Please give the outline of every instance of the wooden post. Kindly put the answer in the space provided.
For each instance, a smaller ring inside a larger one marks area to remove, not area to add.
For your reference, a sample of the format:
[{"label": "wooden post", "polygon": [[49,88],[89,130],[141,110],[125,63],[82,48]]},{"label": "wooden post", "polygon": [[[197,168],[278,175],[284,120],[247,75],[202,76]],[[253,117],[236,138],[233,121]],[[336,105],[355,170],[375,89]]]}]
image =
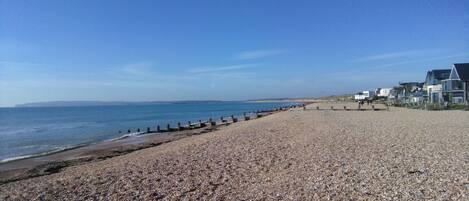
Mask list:
[{"label": "wooden post", "polygon": [[157,132],[158,132],[162,131],[160,129],[160,125],[157,125]]},{"label": "wooden post", "polygon": [[150,127],[147,127],[147,133],[150,133]]},{"label": "wooden post", "polygon": [[128,129],[128,133],[131,133],[131,131],[132,130]]},{"label": "wooden post", "polygon": [[170,125],[171,124],[167,124],[167,131],[170,131],[171,130]]},{"label": "wooden post", "polygon": [[217,124],[211,119],[213,118],[209,118],[209,120],[208,121],[210,126],[214,126]]},{"label": "wooden post", "polygon": [[138,127],[137,132],[140,132],[140,129]]}]

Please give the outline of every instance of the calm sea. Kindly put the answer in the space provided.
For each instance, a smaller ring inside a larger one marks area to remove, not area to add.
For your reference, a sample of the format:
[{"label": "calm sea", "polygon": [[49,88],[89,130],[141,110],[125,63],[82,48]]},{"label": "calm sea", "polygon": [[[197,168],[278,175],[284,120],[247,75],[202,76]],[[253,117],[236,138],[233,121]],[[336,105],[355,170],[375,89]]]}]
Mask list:
[{"label": "calm sea", "polygon": [[122,136],[130,128],[134,133],[139,127],[143,132],[148,127],[155,129],[157,125],[161,125],[162,129],[169,123],[174,126],[179,122],[205,120],[209,118],[218,119],[222,116],[241,115],[245,112],[277,108],[283,106],[291,105],[293,103],[260,103],[238,102],[217,102],[203,103],[169,104],[137,105],[105,106],[59,107],[10,108],[0,108],[0,162],[46,153],[117,138]]}]

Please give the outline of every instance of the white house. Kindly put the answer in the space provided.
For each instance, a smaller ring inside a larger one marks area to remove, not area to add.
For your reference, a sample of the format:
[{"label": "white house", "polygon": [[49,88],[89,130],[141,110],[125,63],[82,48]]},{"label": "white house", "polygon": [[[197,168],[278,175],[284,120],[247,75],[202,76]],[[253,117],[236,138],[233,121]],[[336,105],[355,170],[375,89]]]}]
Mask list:
[{"label": "white house", "polygon": [[361,91],[363,92],[358,92],[358,93],[354,95],[354,99],[357,100],[365,100],[372,99],[375,94],[374,91]]},{"label": "white house", "polygon": [[392,88],[378,88],[376,94],[377,92],[377,96],[380,97],[388,97],[390,95]]},{"label": "white house", "polygon": [[468,104],[469,94],[469,63],[459,63],[454,65],[450,74],[449,79],[443,81],[443,96],[446,101],[454,103],[463,103]]},{"label": "white house", "polygon": [[427,72],[426,79],[424,84],[424,88],[427,93],[426,95],[427,97],[428,102],[433,103],[442,103],[443,101],[443,92],[442,81],[448,79],[450,75],[451,71],[451,69],[435,69],[437,70],[432,70]]}]

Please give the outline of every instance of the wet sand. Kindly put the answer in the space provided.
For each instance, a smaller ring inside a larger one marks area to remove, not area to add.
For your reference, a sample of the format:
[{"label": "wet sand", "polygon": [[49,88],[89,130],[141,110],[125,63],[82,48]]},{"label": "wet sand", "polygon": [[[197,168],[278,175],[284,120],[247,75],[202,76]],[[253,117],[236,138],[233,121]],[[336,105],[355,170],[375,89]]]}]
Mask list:
[{"label": "wet sand", "polygon": [[[33,199],[66,200],[100,199],[119,200],[127,199],[168,200],[256,200],[260,199],[279,200],[331,199],[336,200],[352,199],[375,200],[420,200],[425,199],[448,200],[469,200],[469,112],[459,111],[427,111],[392,108],[388,111],[368,111],[317,110],[313,103],[306,111],[300,109],[278,113],[259,119],[234,124],[215,131],[178,140],[104,160],[65,168],[54,174],[8,183],[0,186],[0,200],[29,200]],[[319,104],[321,108],[342,108],[346,104],[348,108],[356,107],[356,103],[343,103],[335,104],[325,102]]]}]

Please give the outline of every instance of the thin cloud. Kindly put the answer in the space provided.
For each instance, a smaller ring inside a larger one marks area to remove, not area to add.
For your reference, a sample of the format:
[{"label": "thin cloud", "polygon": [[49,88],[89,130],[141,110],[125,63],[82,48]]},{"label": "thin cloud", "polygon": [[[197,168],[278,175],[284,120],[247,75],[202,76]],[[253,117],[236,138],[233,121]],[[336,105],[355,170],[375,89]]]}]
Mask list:
[{"label": "thin cloud", "polygon": [[427,50],[412,50],[396,52],[388,53],[373,55],[356,59],[353,61],[358,62],[373,61],[391,59],[406,57],[414,57],[430,55],[440,53],[444,51],[445,50],[437,49],[429,49]]},{"label": "thin cloud", "polygon": [[270,50],[257,50],[241,52],[234,56],[234,59],[237,60],[245,60],[261,58],[273,56],[285,53],[287,51],[283,50],[276,50],[272,49]]},{"label": "thin cloud", "polygon": [[148,80],[155,79],[161,76],[159,75],[161,74],[157,73],[157,72],[154,64],[150,62],[134,62],[136,63],[132,63],[106,69],[107,74],[109,78],[121,80],[143,80],[141,79]]},{"label": "thin cloud", "polygon": [[433,57],[422,59],[409,60],[405,61],[392,63],[384,64],[372,67],[373,68],[385,68],[390,67],[397,66],[405,64],[418,63],[420,62],[433,61],[445,59],[460,57],[466,56],[469,57],[469,53],[458,53],[460,54],[444,55],[446,56]]},{"label": "thin cloud", "polygon": [[37,63],[26,62],[10,61],[0,61],[0,67],[9,66],[35,66],[42,65]]},{"label": "thin cloud", "polygon": [[142,62],[138,63],[135,63],[126,65],[122,67],[121,71],[125,73],[130,75],[141,76],[147,76],[153,74],[152,70],[153,66],[153,64],[148,62]]},{"label": "thin cloud", "polygon": [[243,69],[250,68],[260,65],[258,64],[241,64],[237,65],[233,65],[214,67],[205,67],[189,69],[188,72],[191,73],[209,73],[216,72],[229,71]]}]

